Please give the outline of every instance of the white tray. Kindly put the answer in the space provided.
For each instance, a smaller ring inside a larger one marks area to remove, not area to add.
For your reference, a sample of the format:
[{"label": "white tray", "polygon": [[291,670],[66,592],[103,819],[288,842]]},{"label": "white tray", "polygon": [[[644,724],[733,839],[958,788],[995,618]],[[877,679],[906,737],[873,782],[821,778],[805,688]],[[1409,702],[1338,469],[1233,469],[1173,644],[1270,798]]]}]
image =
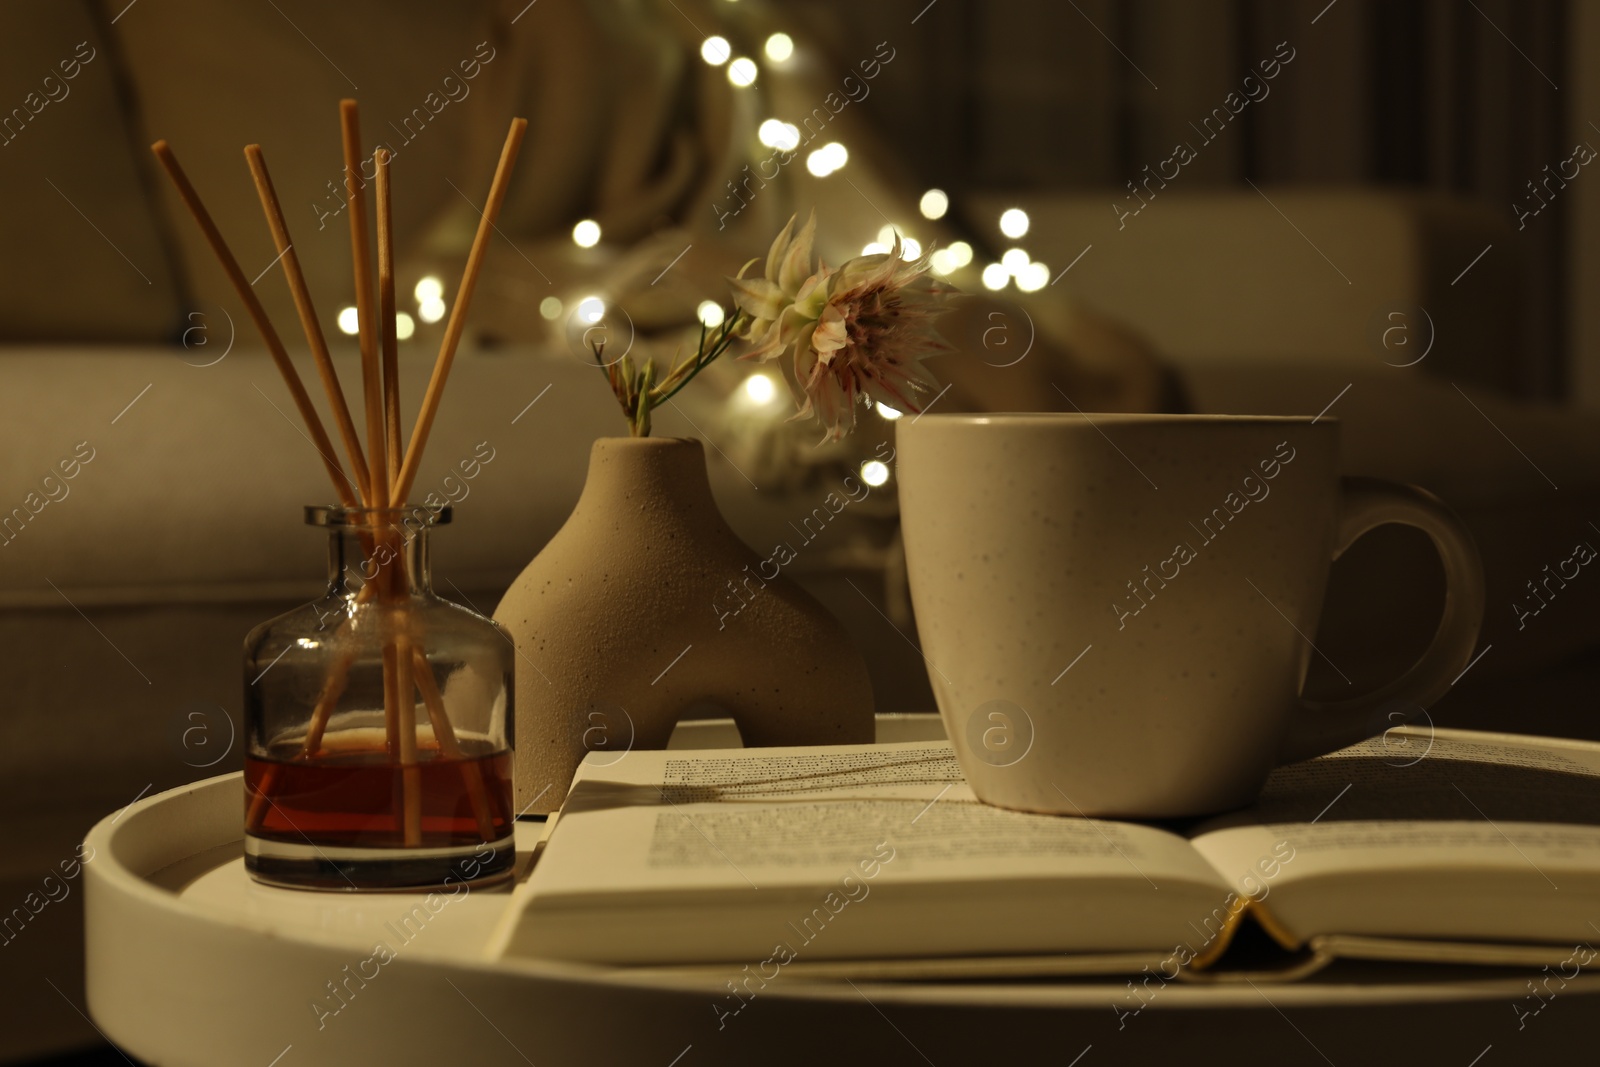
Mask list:
[{"label": "white tray", "polygon": [[[719,979],[653,975],[541,961],[485,959],[483,948],[509,900],[509,888],[481,889],[428,906],[423,894],[326,894],[277,889],[252,883],[242,864],[243,776],[235,773],[155,795],[101,821],[87,837],[95,856],[84,866],[89,1012],[110,1039],[148,1063],[184,1067],[404,1064],[634,1064],[687,1067],[711,1063],[810,1064],[826,1062],[966,1064],[1024,1062],[1043,1057],[1061,1065],[1151,1062],[1179,1050],[1185,1063],[1472,1063],[1491,1046],[1483,1067],[1540,1059],[1591,1046],[1600,975],[1580,975],[1544,998],[1539,1015],[1526,1015],[1532,973],[1345,965],[1293,984],[1161,987],[1138,1015],[1121,1015],[1132,1003],[1126,981],[853,983],[780,976],[736,1015],[718,1020],[731,1004]],[[939,737],[935,716],[901,716],[880,720],[880,740]],[[729,727],[712,723],[681,729],[673,747],[727,747]],[[526,875],[545,824],[518,824],[519,878]],[[396,950],[387,963],[373,955],[380,939]]]}]

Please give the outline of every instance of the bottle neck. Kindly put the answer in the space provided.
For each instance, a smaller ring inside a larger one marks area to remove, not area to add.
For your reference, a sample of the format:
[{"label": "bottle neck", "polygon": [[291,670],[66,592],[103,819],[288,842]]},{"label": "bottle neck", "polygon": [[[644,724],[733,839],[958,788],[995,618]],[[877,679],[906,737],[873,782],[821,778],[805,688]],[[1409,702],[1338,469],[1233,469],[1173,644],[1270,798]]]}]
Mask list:
[{"label": "bottle neck", "polygon": [[408,522],[398,522],[387,526],[348,526],[329,529],[328,583],[330,596],[353,596],[372,583],[378,595],[432,597],[428,526]]}]

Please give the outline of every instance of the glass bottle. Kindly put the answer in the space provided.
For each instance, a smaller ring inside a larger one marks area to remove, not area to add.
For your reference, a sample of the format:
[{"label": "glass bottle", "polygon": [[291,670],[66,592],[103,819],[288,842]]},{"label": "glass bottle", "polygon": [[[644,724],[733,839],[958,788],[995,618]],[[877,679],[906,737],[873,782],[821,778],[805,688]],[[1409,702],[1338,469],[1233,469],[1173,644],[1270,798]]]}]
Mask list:
[{"label": "glass bottle", "polygon": [[498,623],[434,595],[427,542],[432,528],[450,522],[450,507],[379,509],[307,506],[306,521],[329,534],[328,590],[321,598],[252,629],[244,644],[246,867],[258,881],[284,886],[337,890],[421,888],[508,878],[514,862],[514,810],[512,805],[513,645]]}]

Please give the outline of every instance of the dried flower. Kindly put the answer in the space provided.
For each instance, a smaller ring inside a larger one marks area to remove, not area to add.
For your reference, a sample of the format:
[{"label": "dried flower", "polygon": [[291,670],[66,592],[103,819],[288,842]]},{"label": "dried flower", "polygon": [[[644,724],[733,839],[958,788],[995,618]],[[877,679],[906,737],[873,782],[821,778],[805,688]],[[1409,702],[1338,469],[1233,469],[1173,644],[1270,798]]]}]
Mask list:
[{"label": "dried flower", "polygon": [[739,338],[756,342],[740,359],[770,361],[792,352],[798,419],[815,415],[825,426],[824,440],[840,440],[854,426],[856,403],[880,402],[904,412],[920,412],[914,396],[937,385],[920,361],[951,348],[936,332],[931,320],[947,309],[944,301],[956,290],[927,276],[928,260],[903,261],[899,234],[890,253],[857,256],[835,270],[813,260],[815,212],[797,232],[793,216],[771,245],[762,275],[745,278],[754,258],[731,280],[735,307],[725,310],[717,328],[702,327],[699,347],[658,380],[652,361],[638,368],[625,357],[607,365],[599,345],[595,347],[595,361],[603,369],[635,436],[649,436],[651,410],[671,397]]},{"label": "dried flower", "polygon": [[898,233],[892,251],[853,258],[835,270],[811,261],[814,215],[797,234],[792,219],[770,249],[763,278],[733,278],[735,303],[749,320],[743,335],[758,342],[742,359],[773,360],[793,350],[795,379],[800,391],[798,418],[816,416],[825,426],[824,440],[837,440],[854,427],[856,403],[880,402],[907,413],[921,410],[913,395],[937,384],[920,361],[951,348],[933,328],[932,319],[947,309],[943,301],[955,290],[927,276],[927,261],[903,261]]},{"label": "dried flower", "polygon": [[736,277],[731,279],[735,304],[747,317],[748,323],[739,335],[747,339],[760,339],[756,347],[740,358],[764,360],[779,354],[784,346],[784,313],[791,308],[802,291],[814,282],[817,269],[812,263],[812,247],[815,229],[815,211],[798,233],[794,232],[796,217],[792,217],[770,246],[763,277],[745,278],[744,274],[756,260],[747,262]]},{"label": "dried flower", "polygon": [[596,364],[604,371],[612,390],[629,422],[631,436],[648,437],[651,431],[651,414],[654,408],[670,399],[729,347],[739,326],[746,321],[744,315],[732,309],[725,309],[723,322],[716,328],[701,327],[699,344],[693,354],[678,361],[663,379],[657,380],[654,359],[647,360],[638,367],[626,355],[609,363],[604,359],[604,341],[590,343]]}]

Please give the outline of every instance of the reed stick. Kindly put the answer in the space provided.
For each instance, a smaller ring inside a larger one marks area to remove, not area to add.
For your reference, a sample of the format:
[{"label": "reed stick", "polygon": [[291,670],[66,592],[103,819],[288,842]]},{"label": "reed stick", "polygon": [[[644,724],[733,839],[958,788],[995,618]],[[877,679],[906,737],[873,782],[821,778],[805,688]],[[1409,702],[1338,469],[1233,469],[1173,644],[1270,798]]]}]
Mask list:
[{"label": "reed stick", "polygon": [[[350,668],[356,656],[355,646],[347,642],[342,649],[330,659],[322,688],[309,721],[307,732],[296,758],[303,759],[314,754],[320,747],[332,714],[347,687]],[[266,767],[257,793],[247,813],[247,828],[257,828],[265,814],[266,798],[275,784],[279,765],[274,762]],[[376,592],[376,584],[368,581],[356,594],[357,606],[370,602]],[[330,645],[348,636],[353,620],[347,617],[334,632]]]},{"label": "reed stick", "polygon": [[[348,684],[349,669],[354,657],[353,649],[339,656],[331,663],[311,719],[306,738],[296,759],[304,759],[318,749],[332,713]],[[275,785],[280,764],[270,762],[264,770],[258,788],[247,812],[246,829],[257,829],[264,817],[269,795]]]},{"label": "reed stick", "polygon": [[[413,681],[411,640],[405,632],[406,624],[398,620],[397,631],[393,636],[396,694],[399,713],[400,762],[402,775],[403,821],[404,841],[409,846],[421,845],[420,823],[422,783],[417,749],[416,692]],[[400,612],[408,614],[408,608],[402,607]]]},{"label": "reed stick", "polygon": [[482,766],[475,760],[468,760],[458,741],[444,705],[431,665],[420,648],[413,648],[413,673],[417,689],[421,695],[441,752],[445,758],[457,762],[473,808],[480,836],[486,842],[495,840],[493,821]]},{"label": "reed stick", "polygon": [[[407,771],[408,767],[402,756],[403,732],[401,728],[400,703],[398,696],[397,658],[398,650],[391,635],[386,637],[382,650],[382,681],[384,693],[386,748],[395,779],[399,786],[395,793],[396,821],[402,828],[404,846],[411,847],[420,844],[420,837],[414,834],[410,818],[411,804],[414,793]],[[391,624],[391,620],[384,619],[385,629]]]},{"label": "reed stick", "polygon": [[[260,146],[248,145],[244,151],[267,222],[279,252],[285,274],[308,343],[330,401],[364,503],[371,505],[372,496],[370,473],[344,392],[337,376],[304,275]],[[331,659],[325,683],[316,703],[299,756],[304,758],[318,749],[332,713],[347,686],[349,667],[354,658],[353,649]],[[256,827],[265,814],[266,798],[275,783],[277,764],[268,766],[247,815],[247,826]],[[358,604],[370,599],[374,587],[365,587],[358,595]],[[375,548],[372,537],[364,537],[364,546],[369,553]]]},{"label": "reed stick", "polygon": [[[367,434],[367,462],[372,491],[367,504],[380,512],[391,505],[378,333],[392,328],[391,318],[373,307],[370,241],[365,192],[360,166],[364,154],[361,145],[358,104],[347,98],[340,103],[341,135],[349,218]],[[411,772],[415,759],[415,728],[407,729],[402,704],[407,695],[400,689],[393,631],[384,632],[383,679],[387,748],[391,759],[399,763],[401,788],[397,798],[405,845],[421,844],[415,816],[419,802],[418,787]],[[393,604],[403,595],[403,584],[397,580],[404,557],[398,556],[376,577],[380,600]],[[391,548],[394,538],[385,530],[374,538],[378,544]]]},{"label": "reed stick", "polygon": [[[389,151],[380,147],[374,153],[378,257],[378,314],[381,354],[384,437],[386,464],[381,478],[390,483],[398,469],[400,447],[400,415],[397,322]],[[420,844],[421,774],[417,752],[416,692],[413,682],[412,642],[408,631],[410,622],[398,620],[390,635],[395,649],[394,700],[397,706],[402,789],[404,839],[407,844]],[[407,611],[406,557],[401,543],[396,549],[390,581],[392,594],[401,612]],[[404,507],[404,495],[391,497],[392,505]]]},{"label": "reed stick", "polygon": [[243,150],[296,307],[308,345],[320,376],[363,500],[371,499],[370,478],[359,437],[329,352],[323,332],[278,198],[259,145],[251,144]]},{"label": "reed stick", "polygon": [[462,333],[478,275],[494,230],[494,224],[505,198],[527,124],[524,118],[514,118],[510,126],[456,296],[452,304],[437,359],[402,463],[392,485],[393,497],[404,500],[412,488]]},{"label": "reed stick", "polygon": [[[387,461],[385,476],[392,485],[398,473],[402,453],[396,313],[394,247],[392,220],[392,195],[389,170],[391,153],[380,147],[374,154],[377,218],[379,299],[385,438]],[[404,493],[391,497],[394,506],[404,506]]]},{"label": "reed stick", "polygon": [[388,508],[390,500],[384,435],[381,386],[371,282],[370,234],[366,214],[365,183],[361,177],[360,165],[363,155],[360,145],[359,111],[356,100],[345,99],[340,102],[341,133],[351,241],[367,435],[367,463],[372,491],[367,504],[373,508]]},{"label": "reed stick", "polygon": [[174,185],[246,309],[286,384],[316,449],[322,459],[342,503],[347,507],[357,507],[359,501],[349,478],[344,471],[313,404],[276,331],[234,256],[167,142],[160,139],[152,145],[152,151]]}]

